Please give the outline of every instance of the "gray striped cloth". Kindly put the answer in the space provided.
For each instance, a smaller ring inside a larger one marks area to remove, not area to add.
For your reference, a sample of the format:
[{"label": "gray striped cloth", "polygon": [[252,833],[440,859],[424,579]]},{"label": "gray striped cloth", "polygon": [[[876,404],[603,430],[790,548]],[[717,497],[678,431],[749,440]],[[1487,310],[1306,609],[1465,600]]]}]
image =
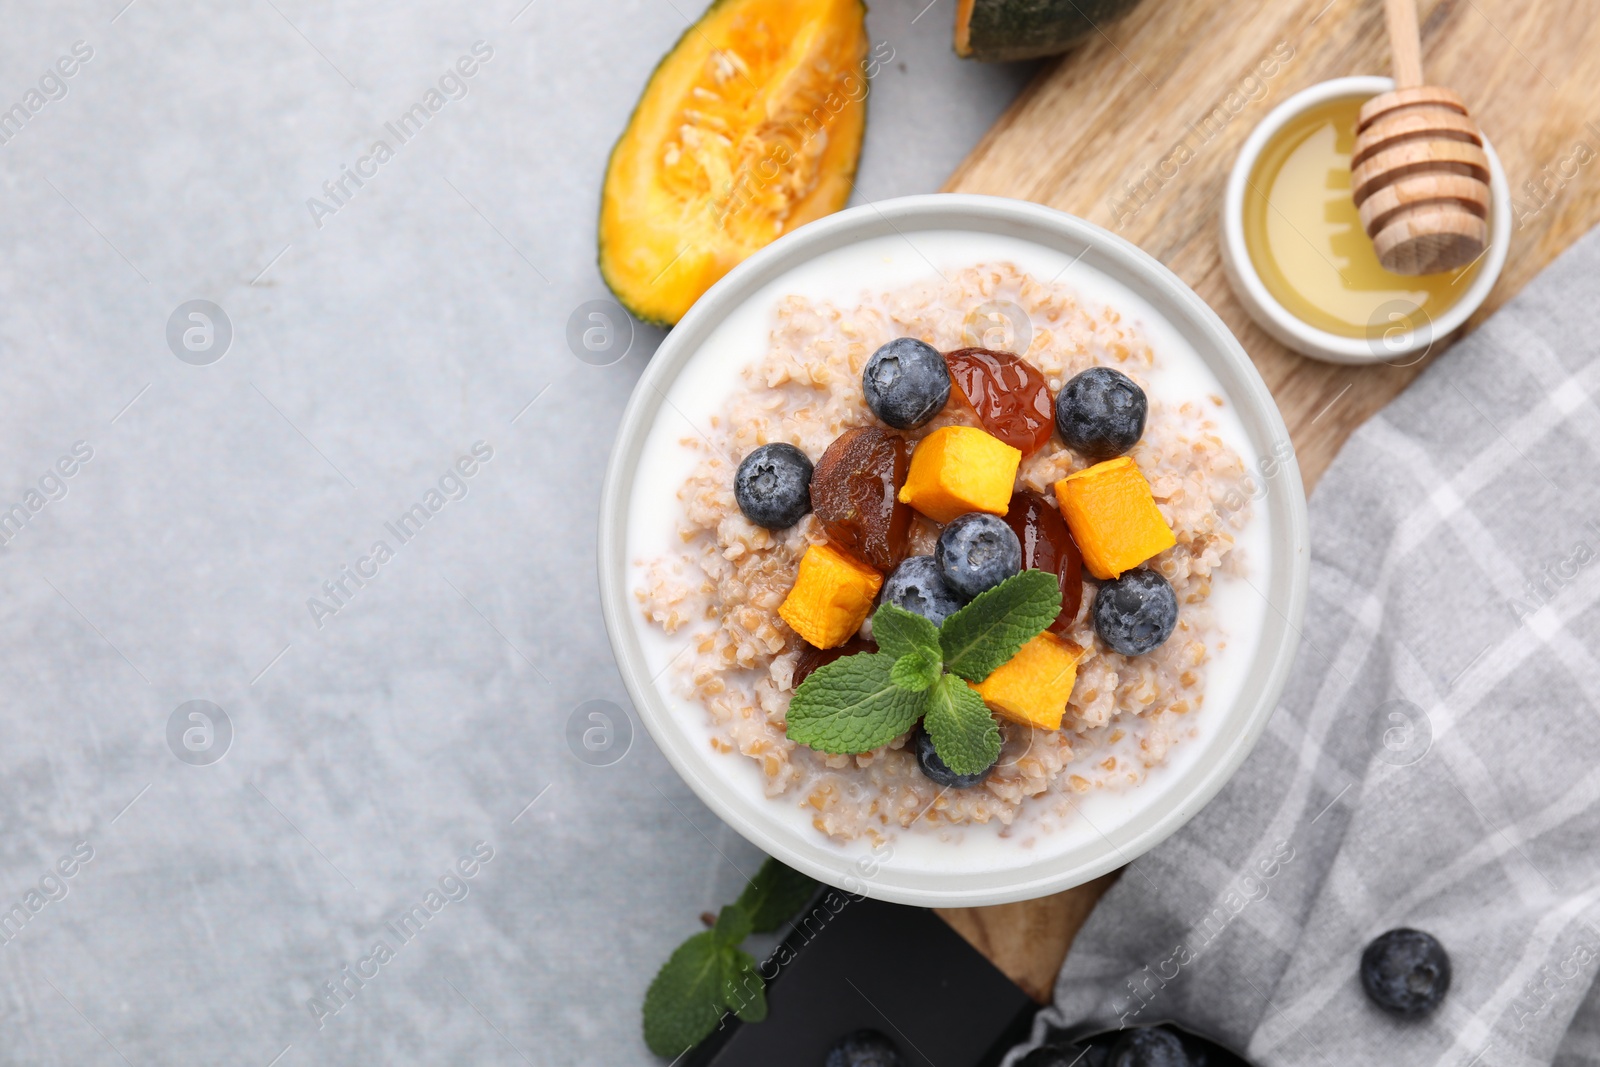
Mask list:
[{"label": "gray striped cloth", "polygon": [[[1042,1041],[1049,1026],[1092,1030],[1170,1020],[1223,1041],[1262,1065],[1443,1067],[1600,1064],[1600,988],[1590,991],[1600,960],[1600,230],[1592,232],[1352,437],[1311,498],[1311,598],[1293,677],[1259,745],[1222,793],[1178,834],[1129,866],[1081,931],[1027,1047]],[[1368,1003],[1358,979],[1358,957],[1373,936],[1402,925],[1432,932],[1451,953],[1454,982],[1440,1009],[1421,1021],[1398,1021]]]}]

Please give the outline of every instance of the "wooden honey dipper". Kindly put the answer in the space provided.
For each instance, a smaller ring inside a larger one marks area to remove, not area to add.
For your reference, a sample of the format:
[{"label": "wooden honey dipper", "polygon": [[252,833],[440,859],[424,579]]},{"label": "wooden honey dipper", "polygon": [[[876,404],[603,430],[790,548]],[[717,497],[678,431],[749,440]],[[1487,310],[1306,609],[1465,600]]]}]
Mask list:
[{"label": "wooden honey dipper", "polygon": [[1384,0],[1396,88],[1371,99],[1361,108],[1352,160],[1352,194],[1363,224],[1384,269],[1404,276],[1450,271],[1474,261],[1488,245],[1489,169],[1481,135],[1462,100],[1450,89],[1424,85],[1415,0]]}]

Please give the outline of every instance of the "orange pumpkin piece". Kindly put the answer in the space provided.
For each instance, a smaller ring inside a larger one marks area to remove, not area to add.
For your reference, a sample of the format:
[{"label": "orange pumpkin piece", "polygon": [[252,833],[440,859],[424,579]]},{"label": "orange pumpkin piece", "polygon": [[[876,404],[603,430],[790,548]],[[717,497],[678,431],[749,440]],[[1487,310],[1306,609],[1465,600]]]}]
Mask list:
[{"label": "orange pumpkin piece", "polygon": [[819,649],[829,649],[843,644],[858,632],[870,611],[883,579],[877,571],[827,544],[814,544],[808,548],[799,565],[796,581],[779,610],[780,617],[809,643]]},{"label": "orange pumpkin piece", "polygon": [[979,511],[1003,516],[1007,512],[1022,452],[980,429],[962,426],[947,426],[934,431],[917,444],[906,481],[897,498],[938,523],[947,523],[967,513]]},{"label": "orange pumpkin piece", "polygon": [[995,670],[982,683],[970,684],[996,714],[1013,721],[1045,730],[1058,730],[1075,683],[1077,663],[1085,651],[1047,631],[1031,639],[1008,661]]},{"label": "orange pumpkin piece", "polygon": [[1132,459],[1124,456],[1109,460],[1073,473],[1055,484],[1056,501],[1082,554],[1084,565],[1096,579],[1111,580],[1176,544],[1176,537],[1158,510],[1149,484]]}]

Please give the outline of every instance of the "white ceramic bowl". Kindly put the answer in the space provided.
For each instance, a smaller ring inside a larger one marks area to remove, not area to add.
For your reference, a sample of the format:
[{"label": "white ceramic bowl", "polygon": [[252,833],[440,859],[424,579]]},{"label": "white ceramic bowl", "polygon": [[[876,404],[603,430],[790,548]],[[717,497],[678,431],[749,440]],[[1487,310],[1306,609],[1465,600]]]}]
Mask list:
[{"label": "white ceramic bowl", "polygon": [[1490,242],[1480,269],[1464,294],[1439,317],[1414,329],[1386,333],[1379,339],[1350,338],[1323,330],[1298,319],[1271,295],[1256,270],[1245,245],[1243,224],[1244,202],[1250,176],[1261,153],[1284,126],[1308,110],[1334,100],[1371,97],[1393,89],[1393,79],[1375,76],[1352,76],[1318,83],[1288,98],[1265,117],[1246,140],[1230,173],[1221,209],[1222,259],[1232,287],[1247,311],[1269,335],[1291,349],[1314,358],[1346,364],[1368,364],[1420,359],[1435,342],[1443,341],[1483,304],[1501,273],[1508,252],[1513,222],[1508,181],[1495,151],[1485,138],[1484,149],[1489,161],[1491,195]]},{"label": "white ceramic bowl", "polygon": [[[1294,656],[1306,595],[1308,553],[1305,499],[1281,416],[1247,355],[1215,314],[1169,270],[1128,242],[1077,218],[1025,202],[981,196],[931,194],[849,209],[800,228],[743,262],[700,299],[659,347],[627,405],[606,475],[597,537],[603,613],[622,675],[643,724],[672,765],[708,807],[756,846],[803,872],[852,892],[903,903],[933,906],[985,905],[1045,895],[1079,884],[1127,863],[1176,830],[1221,788],[1248,753],[1274,708]],[[1249,550],[1249,580],[1217,580],[1217,618],[1228,620],[1230,640],[1210,667],[1205,708],[1195,718],[1198,734],[1176,746],[1171,760],[1137,788],[1094,792],[1076,800],[1072,817],[1050,832],[999,833],[998,824],[959,829],[949,841],[925,831],[899,831],[888,845],[836,842],[815,830],[793,794],[767,799],[755,761],[713,751],[708,713],[668,684],[673,658],[687,649],[691,624],[670,639],[646,621],[633,592],[643,585],[643,561],[672,551],[681,514],[676,496],[696,457],[679,443],[724,404],[739,380],[739,370],[761,356],[778,299],[792,291],[854,300],[864,284],[884,287],[940,270],[998,258],[1110,299],[1124,315],[1140,321],[1161,360],[1183,366],[1185,397],[1202,386],[1229,401],[1212,412],[1247,462],[1277,454],[1287,462],[1262,461],[1253,517],[1243,539]]]}]

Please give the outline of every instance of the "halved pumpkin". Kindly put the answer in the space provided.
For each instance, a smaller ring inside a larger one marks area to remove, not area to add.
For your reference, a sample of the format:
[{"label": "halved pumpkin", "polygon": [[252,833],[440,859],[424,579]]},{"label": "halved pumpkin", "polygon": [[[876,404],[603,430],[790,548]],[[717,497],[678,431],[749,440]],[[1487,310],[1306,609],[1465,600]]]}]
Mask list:
[{"label": "halved pumpkin", "polygon": [[717,0],[659,63],[608,162],[599,221],[599,268],[606,283],[632,315],[657,324],[673,325],[700,295],[741,260],[791,229],[844,207],[851,191],[864,129],[867,88],[865,7],[861,0]]}]

